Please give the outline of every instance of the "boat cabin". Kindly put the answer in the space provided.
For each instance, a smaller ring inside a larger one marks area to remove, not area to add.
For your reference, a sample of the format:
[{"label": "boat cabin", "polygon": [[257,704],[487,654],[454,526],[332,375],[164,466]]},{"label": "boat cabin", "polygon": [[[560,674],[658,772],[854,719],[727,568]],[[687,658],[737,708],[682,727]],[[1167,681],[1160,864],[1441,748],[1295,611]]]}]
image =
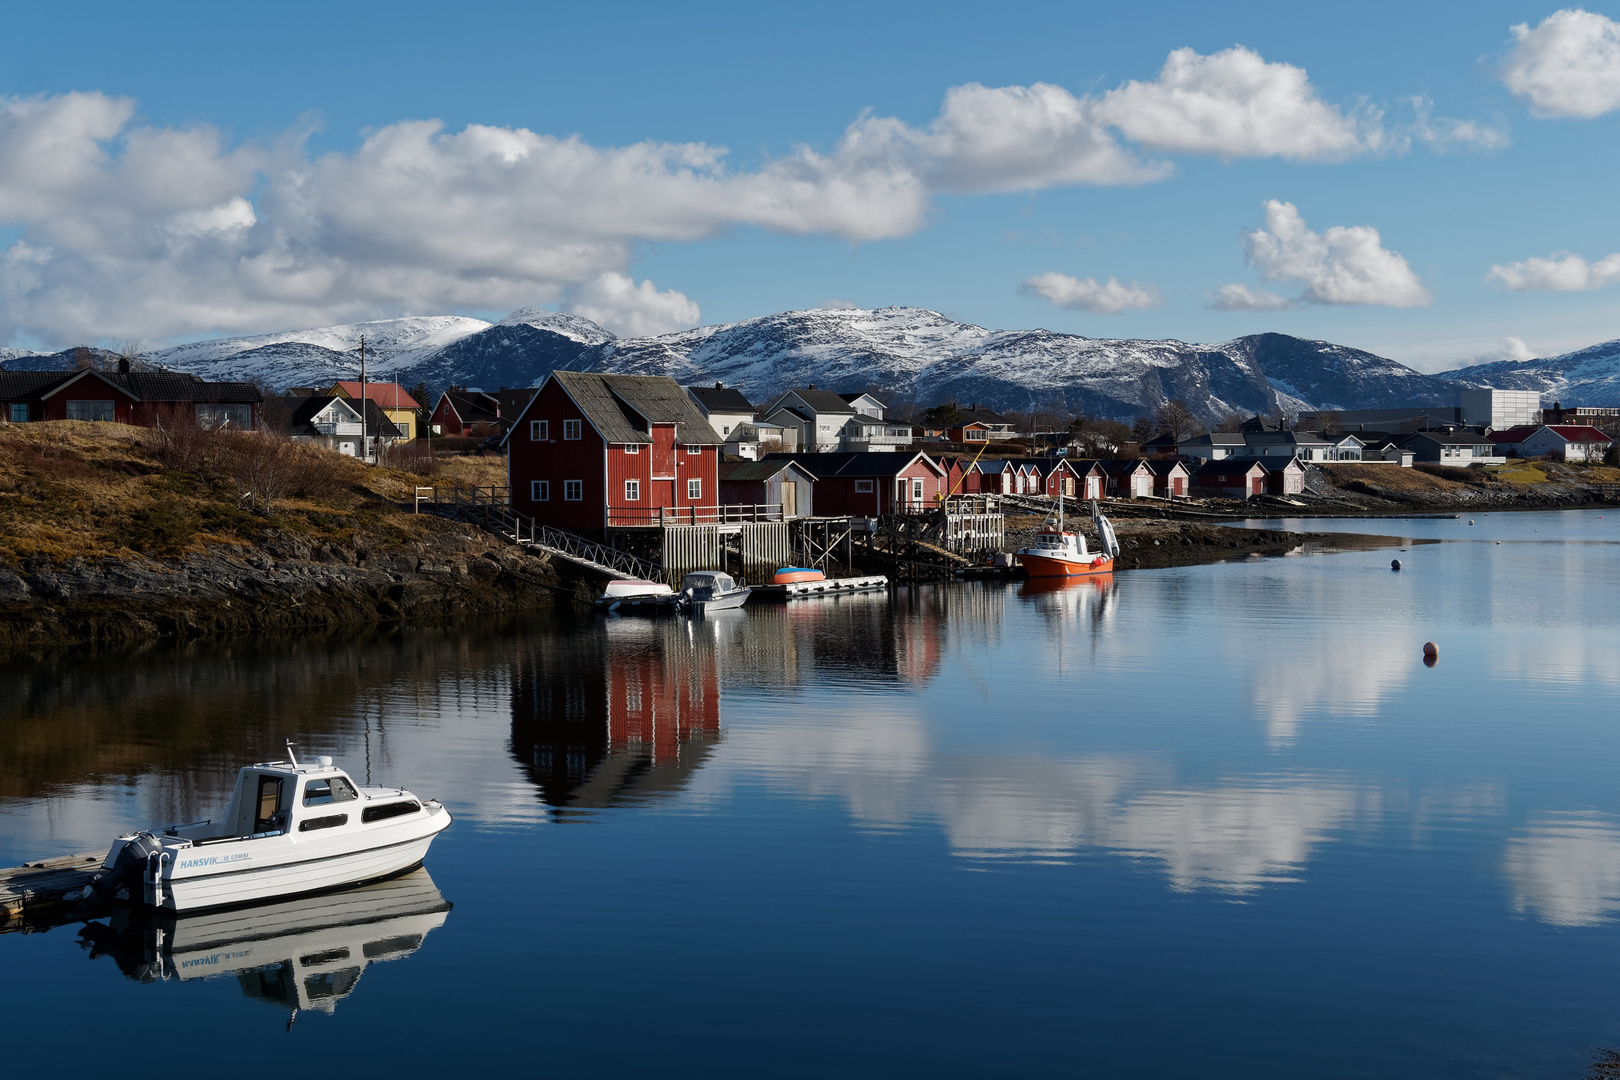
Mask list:
[{"label": "boat cabin", "polygon": [[710,601],[737,591],[739,587],[730,575],[720,571],[700,571],[687,574],[683,579],[681,589],[682,594],[695,601]]},{"label": "boat cabin", "polygon": [[397,793],[394,789],[362,791],[343,770],[332,765],[330,757],[319,757],[312,763],[265,762],[242,768],[222,819],[171,827],[166,834],[198,842],[223,839],[258,838],[286,834],[305,834],[352,824],[370,824],[421,810],[420,804],[412,798],[387,801],[385,796]]}]

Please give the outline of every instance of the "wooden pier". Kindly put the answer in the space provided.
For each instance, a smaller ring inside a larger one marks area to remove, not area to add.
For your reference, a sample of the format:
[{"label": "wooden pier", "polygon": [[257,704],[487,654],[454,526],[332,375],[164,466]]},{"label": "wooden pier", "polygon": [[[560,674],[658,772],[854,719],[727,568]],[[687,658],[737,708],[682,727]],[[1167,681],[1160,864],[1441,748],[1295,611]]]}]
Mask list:
[{"label": "wooden pier", "polygon": [[103,853],[85,853],[35,861],[19,867],[0,869],[0,929],[5,929],[10,921],[62,906],[66,894],[84,888],[103,863],[107,854]]}]

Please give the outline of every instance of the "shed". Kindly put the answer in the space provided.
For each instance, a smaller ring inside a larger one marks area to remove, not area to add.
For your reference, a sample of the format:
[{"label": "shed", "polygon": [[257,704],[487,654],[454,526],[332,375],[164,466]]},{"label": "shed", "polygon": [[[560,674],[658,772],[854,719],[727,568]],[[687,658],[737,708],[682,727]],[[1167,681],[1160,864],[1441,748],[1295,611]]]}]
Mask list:
[{"label": "shed", "polygon": [[722,461],[719,466],[720,505],[755,505],[780,506],[783,518],[814,515],[813,492],[817,477],[804,466],[792,460],[767,460],[763,461]]}]

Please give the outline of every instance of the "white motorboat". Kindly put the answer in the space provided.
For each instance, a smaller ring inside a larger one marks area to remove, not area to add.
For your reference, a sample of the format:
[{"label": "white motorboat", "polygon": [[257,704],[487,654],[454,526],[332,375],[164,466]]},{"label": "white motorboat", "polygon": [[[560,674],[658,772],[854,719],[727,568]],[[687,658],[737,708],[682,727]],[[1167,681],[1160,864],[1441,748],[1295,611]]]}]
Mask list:
[{"label": "white motorboat", "polygon": [[738,585],[730,575],[719,571],[699,571],[688,574],[684,577],[679,595],[681,601],[688,611],[700,614],[709,611],[715,611],[740,607],[746,602],[752,591],[751,587]]},{"label": "white motorboat", "polygon": [[142,983],[235,975],[247,996],[294,1009],[331,1013],[338,1001],[352,993],[364,970],[373,963],[406,957],[420,947],[428,933],[444,924],[452,905],[442,897],[425,868],[375,884],[314,897],[195,915],[117,911],[107,924],[88,922],[79,934],[93,946],[92,957],[111,955],[125,975]]},{"label": "white motorboat", "polygon": [[75,899],[111,901],[122,897],[137,905],[177,912],[280,899],[386,878],[420,865],[434,837],[451,823],[451,815],[437,800],[422,800],[403,788],[359,786],[327,757],[300,763],[288,743],[288,760],[256,764],[241,769],[223,817],[119,837],[111,846],[102,870]]},{"label": "white motorboat", "polygon": [[596,601],[596,605],[609,611],[673,607],[679,599],[672,588],[667,584],[640,579],[617,579],[608,583],[601,597]]}]

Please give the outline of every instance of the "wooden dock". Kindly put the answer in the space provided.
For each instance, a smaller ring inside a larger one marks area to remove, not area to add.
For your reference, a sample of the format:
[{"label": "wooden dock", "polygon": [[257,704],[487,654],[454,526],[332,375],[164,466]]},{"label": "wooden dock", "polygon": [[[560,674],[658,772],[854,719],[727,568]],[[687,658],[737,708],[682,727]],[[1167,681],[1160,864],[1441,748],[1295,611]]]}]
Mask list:
[{"label": "wooden dock", "polygon": [[772,584],[755,586],[753,591],[763,597],[790,600],[809,597],[884,590],[888,588],[889,582],[887,576],[873,575],[861,577],[834,578],[777,585]]},{"label": "wooden dock", "polygon": [[105,850],[100,853],[85,853],[35,861],[19,867],[0,869],[0,929],[10,920],[61,906],[65,895],[86,886],[105,860],[106,854]]}]

